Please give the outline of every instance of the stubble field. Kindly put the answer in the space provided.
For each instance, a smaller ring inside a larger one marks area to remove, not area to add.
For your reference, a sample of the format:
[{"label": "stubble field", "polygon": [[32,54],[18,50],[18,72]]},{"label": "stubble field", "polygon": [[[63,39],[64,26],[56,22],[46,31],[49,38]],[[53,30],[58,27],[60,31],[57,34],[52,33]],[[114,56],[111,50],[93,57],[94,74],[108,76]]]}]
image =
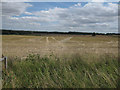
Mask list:
[{"label": "stubble field", "polygon": [[62,56],[65,55],[69,56],[73,54],[83,54],[87,53],[100,55],[103,54],[112,54],[117,55],[118,53],[118,37],[116,36],[98,36],[94,37],[86,35],[87,36],[73,35],[57,35],[35,36],[13,35],[3,35],[2,40],[4,41],[2,42],[3,48],[3,54],[9,57],[17,56],[23,58],[21,57],[26,57],[28,55],[33,53],[36,54],[40,54],[41,56],[45,55],[54,54],[58,56]]}]

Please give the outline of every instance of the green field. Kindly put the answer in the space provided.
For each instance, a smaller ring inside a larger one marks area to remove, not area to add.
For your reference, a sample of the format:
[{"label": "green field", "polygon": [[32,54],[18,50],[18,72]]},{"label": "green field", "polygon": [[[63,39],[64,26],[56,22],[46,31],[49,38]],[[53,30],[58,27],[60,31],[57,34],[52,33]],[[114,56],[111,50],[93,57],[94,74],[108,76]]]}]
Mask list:
[{"label": "green field", "polygon": [[3,42],[2,41],[3,49],[3,54],[8,57],[8,68],[6,71],[3,64],[3,87],[6,88],[16,88],[16,87],[20,88],[27,87],[32,88],[36,87],[45,88],[99,88],[113,88],[117,87],[118,83],[118,79],[119,75],[118,70],[118,37],[116,36],[97,36],[93,37],[88,35],[58,35],[36,36],[14,35],[4,35],[2,36]]}]

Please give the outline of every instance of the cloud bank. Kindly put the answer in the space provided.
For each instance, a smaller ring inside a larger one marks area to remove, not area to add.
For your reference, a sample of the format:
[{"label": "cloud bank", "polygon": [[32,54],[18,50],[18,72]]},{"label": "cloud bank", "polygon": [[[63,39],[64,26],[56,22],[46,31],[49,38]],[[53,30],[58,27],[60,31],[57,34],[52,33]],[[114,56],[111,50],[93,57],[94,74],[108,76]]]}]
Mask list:
[{"label": "cloud bank", "polygon": [[3,22],[2,24],[3,28],[8,29],[16,29],[21,30],[19,29],[26,30],[32,30],[51,31],[69,31],[88,32],[118,32],[118,5],[115,3],[106,3],[108,4],[100,3],[88,3],[83,6],[81,3],[74,4],[74,5],[68,8],[64,8],[56,7],[47,9],[49,10],[45,10],[29,12],[27,10],[28,7],[34,7],[32,4],[28,3],[22,3],[4,2],[2,5],[2,16]]},{"label": "cloud bank", "polygon": [[119,0],[0,0],[3,2],[119,2]]}]

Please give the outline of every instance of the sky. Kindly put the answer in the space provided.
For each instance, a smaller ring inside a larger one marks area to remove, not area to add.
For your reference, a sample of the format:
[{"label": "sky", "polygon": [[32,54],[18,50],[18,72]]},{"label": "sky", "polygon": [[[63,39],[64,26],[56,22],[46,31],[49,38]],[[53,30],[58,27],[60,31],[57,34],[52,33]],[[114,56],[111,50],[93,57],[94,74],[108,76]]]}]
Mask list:
[{"label": "sky", "polygon": [[90,32],[109,33],[118,33],[118,4],[114,2],[115,3],[109,2],[2,2],[2,28],[4,29],[17,30],[21,30],[40,31],[50,31],[66,32],[70,31],[79,32]]}]

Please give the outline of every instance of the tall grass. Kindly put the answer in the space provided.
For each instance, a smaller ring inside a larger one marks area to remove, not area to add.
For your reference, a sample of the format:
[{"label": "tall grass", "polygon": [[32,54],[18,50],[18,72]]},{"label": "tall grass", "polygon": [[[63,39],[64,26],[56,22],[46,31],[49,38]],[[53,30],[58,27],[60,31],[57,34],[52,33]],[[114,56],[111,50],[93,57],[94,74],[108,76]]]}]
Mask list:
[{"label": "tall grass", "polygon": [[101,56],[99,61],[98,62],[94,62],[88,63],[83,60],[79,55],[77,56],[73,56],[73,58],[69,59],[59,58],[55,57],[57,56],[51,55],[48,57],[40,57],[40,55],[30,55],[24,60],[19,60],[19,58],[15,58],[15,60],[9,60],[8,63],[8,68],[7,70],[3,69],[3,88],[21,88],[25,87],[30,88],[113,88],[117,87],[118,79],[119,75],[118,70],[118,65],[117,58],[112,57],[108,55],[104,56]]}]

